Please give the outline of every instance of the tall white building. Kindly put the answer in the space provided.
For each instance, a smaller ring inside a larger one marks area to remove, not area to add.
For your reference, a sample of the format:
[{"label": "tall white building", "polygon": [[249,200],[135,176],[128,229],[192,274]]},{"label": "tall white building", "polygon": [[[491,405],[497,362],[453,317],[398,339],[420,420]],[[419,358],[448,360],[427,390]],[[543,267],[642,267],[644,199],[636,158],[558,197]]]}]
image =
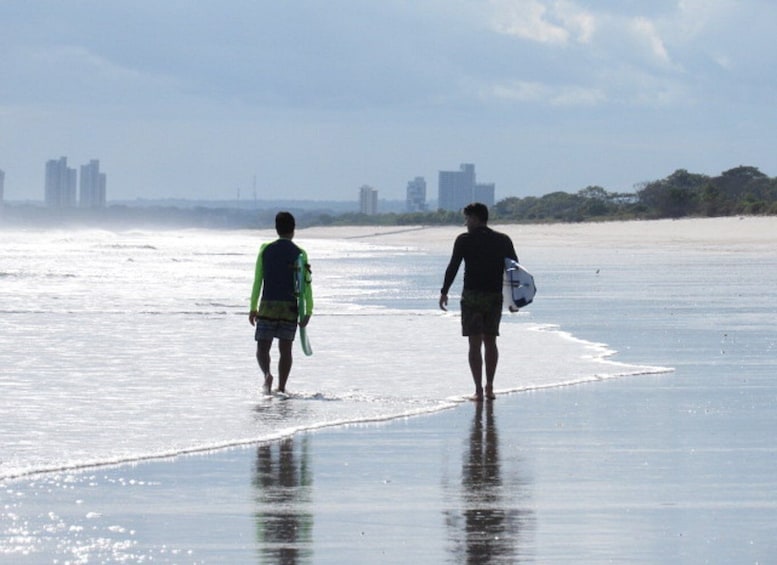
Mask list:
[{"label": "tall white building", "polygon": [[45,171],[45,191],[44,198],[46,206],[52,208],[70,208],[76,206],[76,186],[77,174],[76,170],[67,166],[67,157],[62,157],[58,160],[51,160],[47,161]]},{"label": "tall white building", "polygon": [[93,159],[86,165],[80,166],[79,193],[79,204],[81,208],[105,208],[106,202],[106,173],[100,173],[99,160]]},{"label": "tall white building", "polygon": [[426,180],[422,177],[417,177],[413,180],[408,182],[406,194],[406,212],[419,212],[426,211],[427,207],[426,200]]},{"label": "tall white building", "polygon": [[378,211],[378,191],[372,187],[364,184],[360,189],[360,196],[359,200],[360,204],[360,213],[368,215],[375,215]]},{"label": "tall white building", "polygon": [[438,189],[438,207],[443,210],[454,211],[459,211],[472,202],[478,201],[490,207],[495,204],[495,183],[476,184],[475,164],[460,164],[460,171],[440,171]]}]

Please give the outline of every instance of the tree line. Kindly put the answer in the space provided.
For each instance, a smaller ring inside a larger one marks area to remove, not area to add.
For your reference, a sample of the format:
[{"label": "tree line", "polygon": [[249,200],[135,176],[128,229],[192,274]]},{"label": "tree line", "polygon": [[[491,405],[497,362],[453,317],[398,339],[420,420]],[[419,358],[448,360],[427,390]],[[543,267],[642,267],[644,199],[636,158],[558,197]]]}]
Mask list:
[{"label": "tree line", "polygon": [[[640,184],[634,193],[610,192],[599,186],[590,186],[575,193],[557,191],[537,197],[509,197],[499,201],[491,209],[491,220],[505,222],[577,222],[607,220],[649,219],[743,215],[777,215],[777,178],[770,178],[755,167],[739,166],[713,177],[680,169],[663,179]],[[440,210],[432,212],[367,215],[355,213],[346,213],[335,216],[327,215],[308,216],[302,219],[306,225],[440,225],[461,223],[461,213]]]}]

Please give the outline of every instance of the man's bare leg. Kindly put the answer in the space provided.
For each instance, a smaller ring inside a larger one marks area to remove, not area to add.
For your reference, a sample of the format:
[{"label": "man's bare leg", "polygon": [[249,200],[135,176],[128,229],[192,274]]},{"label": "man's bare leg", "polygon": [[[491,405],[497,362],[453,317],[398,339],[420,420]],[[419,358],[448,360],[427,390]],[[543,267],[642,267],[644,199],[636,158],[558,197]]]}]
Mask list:
[{"label": "man's bare leg", "polygon": [[270,370],[270,362],[271,364],[270,351],[273,340],[259,340],[257,343],[257,351],[256,356],[261,371],[264,376],[263,391],[266,394],[270,394],[272,385],[273,377]]},{"label": "man's bare leg", "polygon": [[483,342],[483,335],[472,335],[468,336],[469,344],[468,360],[475,388],[475,394],[471,400],[483,401],[482,374],[483,359],[481,351],[481,347]]},{"label": "man's bare leg", "polygon": [[291,371],[293,360],[292,349],[293,341],[287,340],[279,339],[279,349],[280,355],[278,367],[278,374],[279,378],[278,387],[278,392],[285,392],[286,383]]},{"label": "man's bare leg", "polygon": [[497,336],[493,335],[484,335],[483,340],[485,355],[486,382],[485,391],[485,395],[487,399],[495,399],[495,395],[493,391],[493,384],[498,363],[499,355],[497,344]]}]

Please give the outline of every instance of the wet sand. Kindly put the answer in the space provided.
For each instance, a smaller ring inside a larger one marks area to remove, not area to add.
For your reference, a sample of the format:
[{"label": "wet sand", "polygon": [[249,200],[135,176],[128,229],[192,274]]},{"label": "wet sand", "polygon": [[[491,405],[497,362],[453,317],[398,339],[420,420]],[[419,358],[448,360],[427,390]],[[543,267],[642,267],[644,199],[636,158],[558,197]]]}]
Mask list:
[{"label": "wet sand", "polygon": [[[777,554],[772,528],[777,512],[773,451],[750,445],[731,445],[726,438],[711,439],[696,415],[689,413],[668,421],[654,416],[674,409],[684,393],[673,386],[671,375],[657,375],[504,396],[489,404],[470,403],[433,415],[305,433],[280,441],[250,447],[72,474],[50,475],[5,486],[6,511],[26,517],[19,527],[20,538],[35,539],[36,554],[0,556],[9,562],[78,562],[79,554],[106,562],[151,560],[166,563],[516,563],[724,563],[767,562]],[[772,493],[771,497],[756,496],[741,480],[744,471],[763,493]],[[683,428],[683,438],[672,437]]]}]

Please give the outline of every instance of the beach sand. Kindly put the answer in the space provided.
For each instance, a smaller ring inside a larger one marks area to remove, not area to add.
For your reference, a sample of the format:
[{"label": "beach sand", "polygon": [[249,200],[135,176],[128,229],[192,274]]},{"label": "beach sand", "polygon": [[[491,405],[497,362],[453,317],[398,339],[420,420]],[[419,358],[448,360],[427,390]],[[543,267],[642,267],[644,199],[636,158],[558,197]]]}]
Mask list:
[{"label": "beach sand", "polygon": [[[468,402],[436,414],[308,432],[272,443],[128,465],[33,477],[2,484],[3,514],[6,552],[0,560],[7,563],[98,562],[215,563],[505,563],[765,563],[777,560],[777,540],[772,529],[777,520],[777,448],[770,432],[740,436],[735,420],[749,411],[716,410],[702,404],[703,374],[678,383],[678,375],[660,374],[508,395],[486,405]],[[597,254],[652,244],[670,252],[672,248],[775,252],[777,218],[716,219],[567,225],[499,226],[516,240],[520,256],[573,246]],[[408,245],[446,254],[460,228],[350,228],[302,229],[297,237],[364,237],[392,245]],[[462,389],[469,387],[462,343]],[[775,416],[757,423],[772,431]]]},{"label": "beach sand", "polygon": [[[753,250],[762,249],[773,252],[777,233],[777,217],[725,217],[721,218],[640,221],[626,221],[568,224],[491,224],[492,228],[506,233],[513,238],[520,253],[520,248],[569,247],[593,248],[615,245],[621,247],[644,246],[647,241],[657,246],[670,248],[680,246],[689,249],[717,248],[724,249],[741,247]],[[390,245],[407,246],[435,252],[450,252],[455,237],[466,229],[462,226],[400,227],[350,226],[300,229],[297,233],[297,239],[314,238],[360,238]]]}]

